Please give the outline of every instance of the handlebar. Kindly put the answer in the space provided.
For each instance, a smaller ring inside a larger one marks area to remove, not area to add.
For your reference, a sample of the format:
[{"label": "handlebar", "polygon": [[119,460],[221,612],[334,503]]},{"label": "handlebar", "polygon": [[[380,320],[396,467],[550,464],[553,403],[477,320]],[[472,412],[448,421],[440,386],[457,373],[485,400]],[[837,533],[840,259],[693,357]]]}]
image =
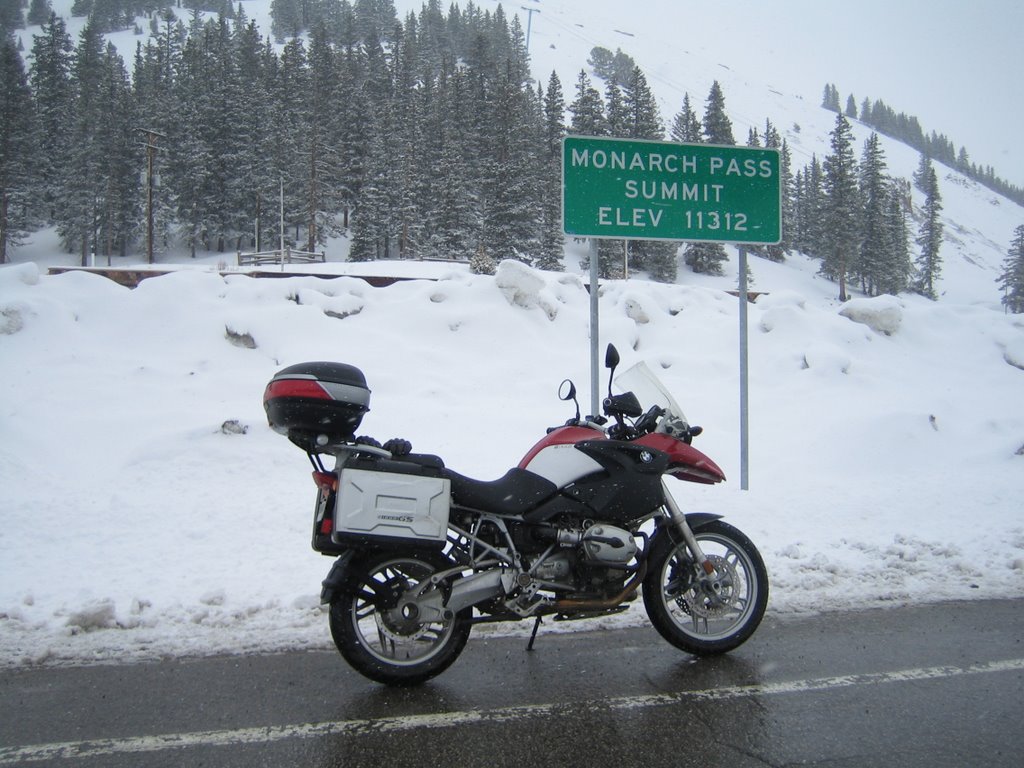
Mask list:
[{"label": "handlebar", "polygon": [[634,425],[635,429],[642,435],[652,432],[657,427],[658,419],[665,414],[665,409],[654,404]]},{"label": "handlebar", "polygon": [[[632,414],[623,412],[627,409],[616,409],[617,402],[610,398],[605,400],[605,409],[608,414],[615,417],[616,422],[607,430],[610,438],[620,440],[633,440],[656,431],[663,432],[690,445],[693,438],[703,433],[702,427],[690,425],[680,419],[673,418],[662,421],[667,412],[665,408],[654,404],[631,425],[626,423],[624,417]],[[626,403],[635,403],[636,399],[633,393],[627,393]],[[638,408],[635,413],[639,415]]]}]

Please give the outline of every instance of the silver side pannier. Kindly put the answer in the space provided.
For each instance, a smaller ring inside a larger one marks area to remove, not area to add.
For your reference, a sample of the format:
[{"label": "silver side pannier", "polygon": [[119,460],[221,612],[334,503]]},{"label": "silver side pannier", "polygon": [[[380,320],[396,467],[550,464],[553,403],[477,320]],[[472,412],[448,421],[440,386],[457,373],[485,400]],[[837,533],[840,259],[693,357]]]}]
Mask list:
[{"label": "silver side pannier", "polygon": [[450,480],[446,478],[349,468],[344,468],[340,473],[332,539],[336,544],[385,543],[399,539],[441,547],[446,540],[450,506]]}]

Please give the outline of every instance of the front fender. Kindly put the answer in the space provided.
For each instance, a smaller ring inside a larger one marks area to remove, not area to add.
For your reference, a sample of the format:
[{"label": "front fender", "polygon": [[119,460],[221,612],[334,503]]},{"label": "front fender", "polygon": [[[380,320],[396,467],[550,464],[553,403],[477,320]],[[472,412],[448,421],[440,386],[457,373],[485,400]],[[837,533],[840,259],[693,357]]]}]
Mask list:
[{"label": "front fender", "polygon": [[342,590],[352,575],[352,566],[357,554],[355,550],[350,549],[342,553],[334,562],[326,578],[322,581],[321,604],[327,604],[331,603],[336,593]]},{"label": "front fender", "polygon": [[691,513],[685,515],[686,521],[693,532],[709,523],[722,518],[724,516],[710,513]]},{"label": "front fender", "polygon": [[[664,537],[668,537],[672,541],[676,541],[680,538],[677,530],[672,522],[670,517],[666,515],[661,517],[657,525],[656,530],[652,538],[655,542]],[[710,513],[691,513],[685,515],[686,521],[692,532],[696,532],[704,526],[716,520],[720,519],[724,516]]]}]

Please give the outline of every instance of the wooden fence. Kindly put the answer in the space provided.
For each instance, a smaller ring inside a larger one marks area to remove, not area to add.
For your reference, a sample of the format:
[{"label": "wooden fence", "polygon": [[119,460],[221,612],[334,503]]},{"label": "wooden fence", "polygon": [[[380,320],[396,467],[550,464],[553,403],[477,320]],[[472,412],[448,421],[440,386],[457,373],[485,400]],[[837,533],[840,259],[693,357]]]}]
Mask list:
[{"label": "wooden fence", "polygon": [[237,266],[257,266],[271,264],[314,263],[326,261],[325,252],[317,253],[295,250],[286,247],[283,252],[279,249],[271,251],[249,253],[237,252]]}]

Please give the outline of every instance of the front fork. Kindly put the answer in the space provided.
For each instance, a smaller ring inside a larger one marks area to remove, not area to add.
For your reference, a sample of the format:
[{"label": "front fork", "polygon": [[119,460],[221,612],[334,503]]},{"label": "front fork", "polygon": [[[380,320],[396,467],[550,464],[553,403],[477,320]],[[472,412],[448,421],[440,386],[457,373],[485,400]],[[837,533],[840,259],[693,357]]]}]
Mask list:
[{"label": "front fork", "polygon": [[673,523],[682,536],[689,550],[706,575],[710,577],[715,574],[715,567],[709,558],[705,555],[695,537],[685,515],[675,501],[664,480],[662,481],[665,506]]}]

